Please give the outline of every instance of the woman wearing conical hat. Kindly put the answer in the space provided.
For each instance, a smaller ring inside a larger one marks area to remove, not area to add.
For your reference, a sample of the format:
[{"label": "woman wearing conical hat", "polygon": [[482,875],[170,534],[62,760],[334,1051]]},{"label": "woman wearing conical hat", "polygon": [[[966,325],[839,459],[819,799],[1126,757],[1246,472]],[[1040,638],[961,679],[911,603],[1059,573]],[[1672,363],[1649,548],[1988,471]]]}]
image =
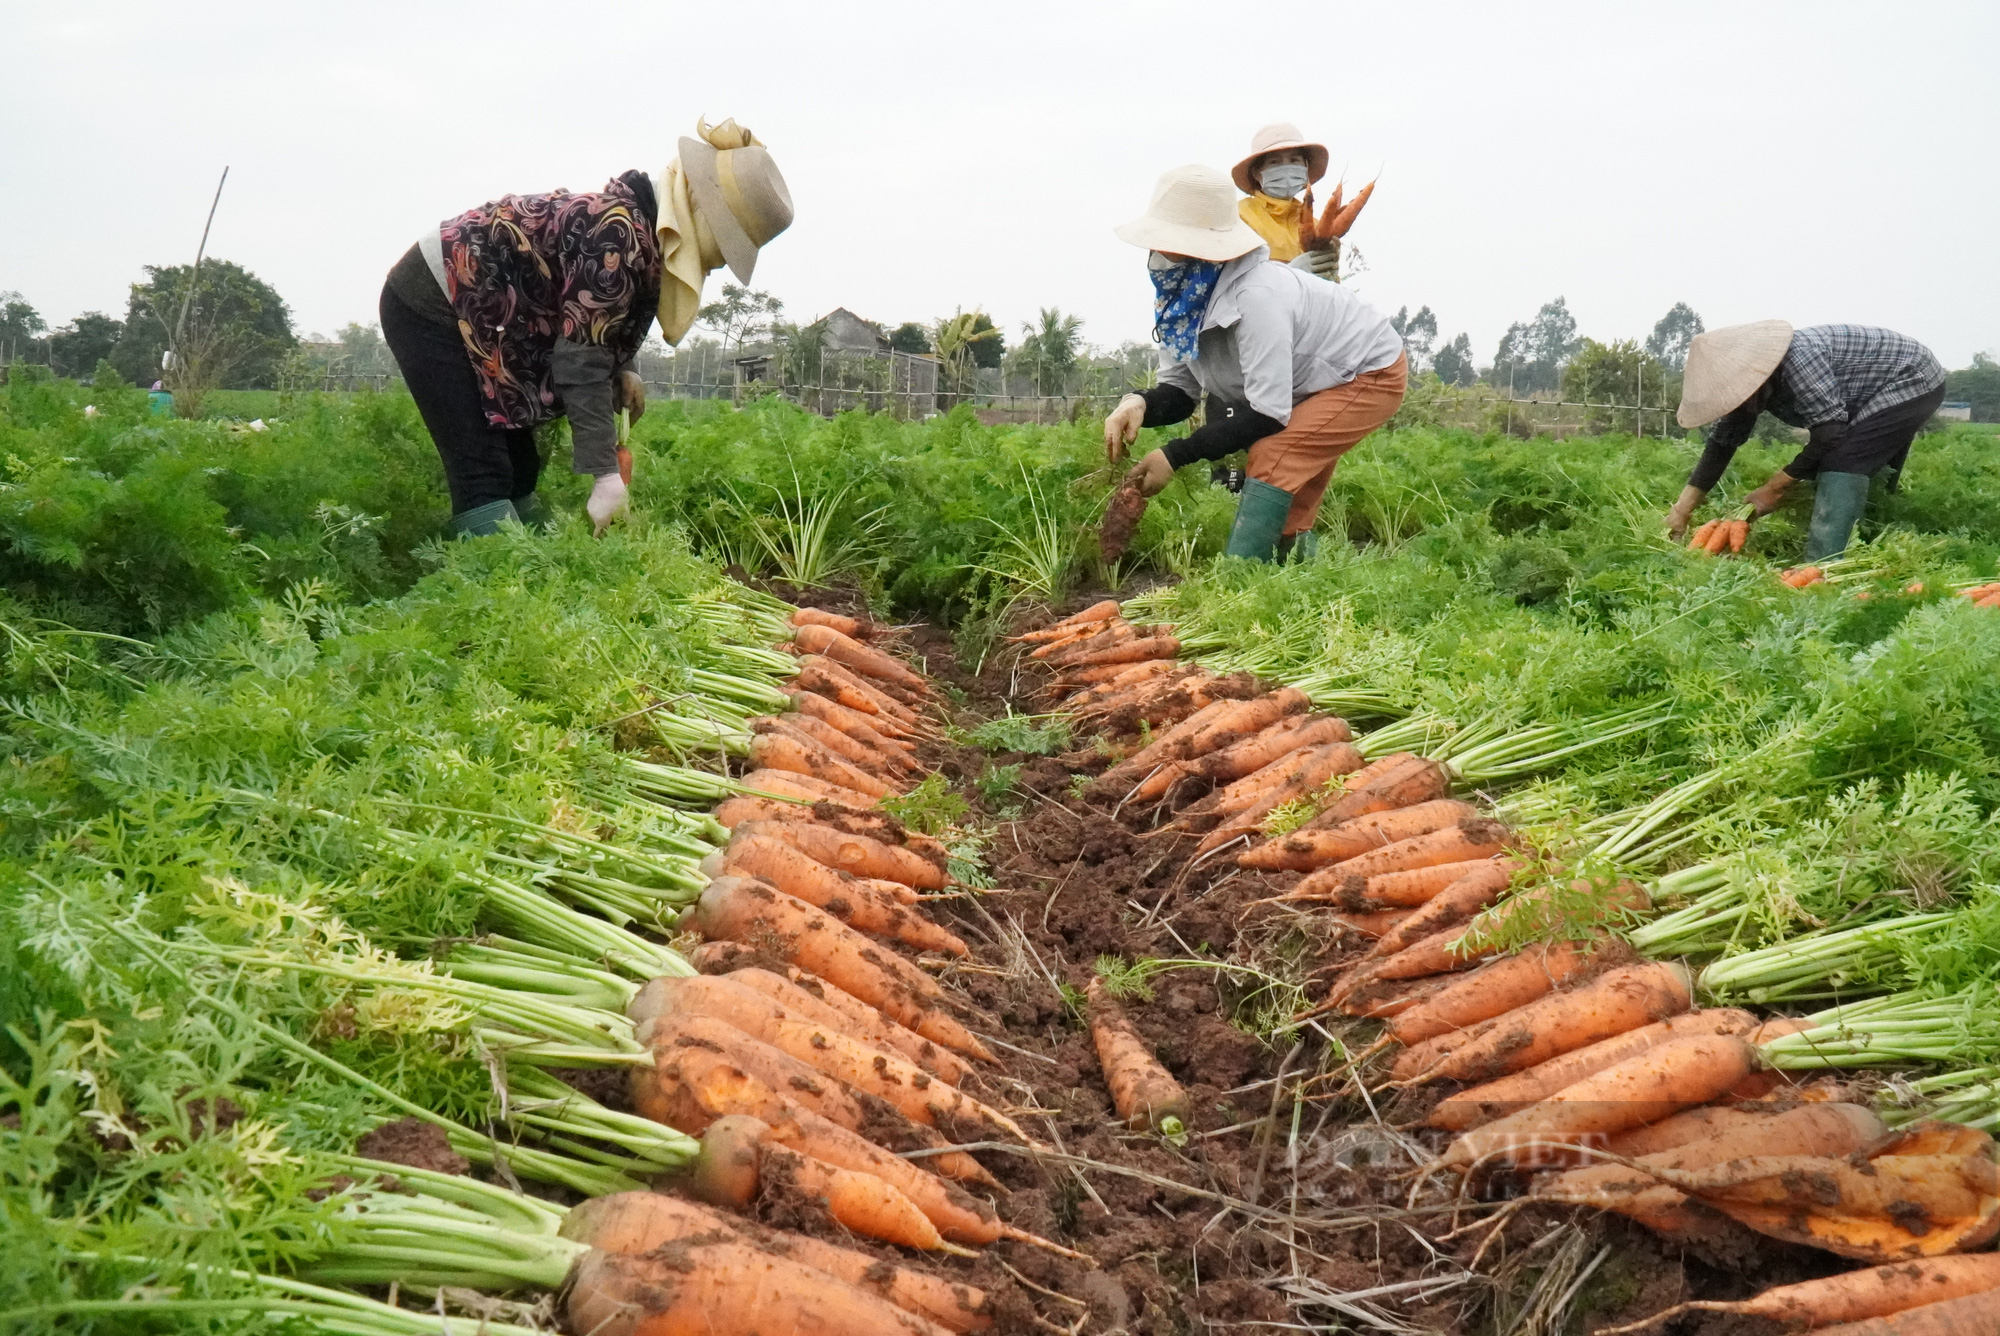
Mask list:
[{"label": "woman wearing conical hat", "polygon": [[678,344],[695,319],[706,274],[726,264],[741,282],[749,282],[759,250],[792,222],[792,204],[783,179],[764,146],[732,120],[679,139],[679,156],[658,174],[626,171],[595,192],[506,195],[428,229],[391,270],[379,302],[382,331],[441,458],[452,503],[451,530],[459,536],[490,534],[504,521],[538,518],[536,488],[542,466],[532,434],[538,424],[567,415],[572,435],[572,470],[595,479],[585,510],[598,531],[626,512],[628,479],[621,471],[616,413],[643,413],[645,391],[632,363],[656,316],[667,343]]},{"label": "woman wearing conical hat", "polygon": [[1854,325],[1823,325],[1796,329],[1779,319],[1712,330],[1695,337],[1690,346],[1678,419],[1682,427],[1708,427],[1704,452],[1665,522],[1677,539],[1754,427],[1761,411],[1809,432],[1808,441],[1795,459],[1744,498],[1759,516],[1770,513],[1796,480],[1815,481],[1814,507],[1804,557],[1811,562],[1843,552],[1866,505],[1872,477],[1883,472],[1892,492],[1914,437],[1944,401],[1946,373],[1932,353],[1914,339],[1886,329]]},{"label": "woman wearing conical hat", "polygon": [[1107,562],[1121,555],[1149,498],[1164,488],[1179,467],[1248,450],[1248,468],[1226,553],[1265,561],[1310,554],[1312,528],[1338,459],[1394,414],[1406,394],[1407,360],[1402,341],[1389,320],[1340,286],[1270,261],[1268,247],[1235,211],[1229,177],[1213,168],[1193,164],[1163,174],[1144,215],[1115,229],[1117,237],[1148,252],[1147,267],[1155,292],[1155,337],[1161,344],[1159,384],[1141,394],[1126,395],[1105,421],[1105,443],[1110,460],[1122,458],[1141,429],[1187,421],[1204,395],[1208,402],[1205,423],[1189,435],[1148,453],[1128,473],[1111,500],[1099,541]]},{"label": "woman wearing conical hat", "polygon": [[1301,244],[1301,223],[1311,186],[1324,176],[1330,155],[1323,145],[1306,140],[1294,124],[1278,122],[1262,127],[1252,137],[1250,152],[1232,168],[1231,178],[1246,197],[1238,202],[1239,217],[1269,246],[1271,260],[1303,268],[1332,281],[1338,281],[1339,254],[1337,248],[1305,251]]}]

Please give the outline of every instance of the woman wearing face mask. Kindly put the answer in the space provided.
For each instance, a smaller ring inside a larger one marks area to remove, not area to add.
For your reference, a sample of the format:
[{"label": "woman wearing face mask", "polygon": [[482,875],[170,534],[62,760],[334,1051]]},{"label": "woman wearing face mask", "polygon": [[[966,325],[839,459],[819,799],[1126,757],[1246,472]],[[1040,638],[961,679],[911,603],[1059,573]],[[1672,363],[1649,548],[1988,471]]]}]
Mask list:
[{"label": "woman wearing face mask", "polygon": [[1408,369],[1402,341],[1387,319],[1337,284],[1321,282],[1296,268],[1270,264],[1268,246],[1234,211],[1229,178],[1197,164],[1162,175],[1145,215],[1115,230],[1121,240],[1146,249],[1155,294],[1155,337],[1162,345],[1159,384],[1142,394],[1127,395],[1105,422],[1105,443],[1110,460],[1122,458],[1140,430],[1189,419],[1201,394],[1209,397],[1205,426],[1146,456],[1132,468],[1111,501],[1101,539],[1107,561],[1121,556],[1148,498],[1162,490],[1178,467],[1248,449],[1248,472],[1226,553],[1265,561],[1291,554],[1309,534],[1339,457],[1394,414],[1404,397]]},{"label": "woman wearing face mask", "polygon": [[1238,215],[1270,248],[1270,260],[1305,268],[1324,278],[1338,282],[1338,249],[1303,251],[1300,240],[1303,195],[1326,173],[1329,155],[1325,146],[1305,141],[1295,125],[1275,122],[1258,130],[1251,140],[1251,152],[1231,170],[1235,184],[1247,197],[1238,202]]}]

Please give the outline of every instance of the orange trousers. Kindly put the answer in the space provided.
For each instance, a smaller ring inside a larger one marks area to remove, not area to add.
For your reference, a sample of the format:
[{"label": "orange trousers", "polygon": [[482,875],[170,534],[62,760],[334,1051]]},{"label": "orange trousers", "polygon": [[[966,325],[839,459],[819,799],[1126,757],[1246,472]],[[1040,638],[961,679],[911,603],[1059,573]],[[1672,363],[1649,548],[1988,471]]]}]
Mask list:
[{"label": "orange trousers", "polygon": [[1312,529],[1337,462],[1351,448],[1393,416],[1402,403],[1407,387],[1407,354],[1388,366],[1356,377],[1353,381],[1315,393],[1295,405],[1289,422],[1281,431],[1258,441],[1249,450],[1247,475],[1291,493],[1294,498],[1282,533],[1289,537]]}]

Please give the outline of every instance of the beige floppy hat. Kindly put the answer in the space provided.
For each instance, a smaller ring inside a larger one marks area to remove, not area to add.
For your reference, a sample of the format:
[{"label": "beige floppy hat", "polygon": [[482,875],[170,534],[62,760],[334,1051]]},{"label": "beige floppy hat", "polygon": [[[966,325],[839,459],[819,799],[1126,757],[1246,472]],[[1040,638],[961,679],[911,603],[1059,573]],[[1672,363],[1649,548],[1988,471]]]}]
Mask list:
[{"label": "beige floppy hat", "polygon": [[1145,215],[1113,229],[1118,238],[1137,247],[1218,262],[1237,258],[1265,244],[1262,238],[1240,219],[1228,178],[1215,169],[1201,165],[1187,165],[1170,170],[1159,177]]},{"label": "beige floppy hat", "polygon": [[1306,141],[1296,126],[1290,123],[1279,122],[1264,126],[1253,134],[1249,154],[1235,165],[1230,176],[1244,194],[1259,194],[1259,185],[1251,176],[1251,167],[1259,157],[1272,152],[1294,149],[1304,150],[1309,182],[1316,182],[1325,175],[1329,159],[1328,150],[1321,144]]},{"label": "beige floppy hat", "polygon": [[1683,395],[1676,418],[1684,429],[1707,425],[1743,404],[1776,370],[1789,348],[1794,328],[1788,321],[1774,319],[1721,328],[1697,335],[1691,340],[1684,375]]},{"label": "beige floppy hat", "polygon": [[727,264],[740,282],[750,282],[759,249],[787,228],[793,220],[793,205],[787,187],[768,150],[745,133],[745,146],[722,150],[703,139],[684,137],[678,141],[679,155],[697,209],[713,234]]}]

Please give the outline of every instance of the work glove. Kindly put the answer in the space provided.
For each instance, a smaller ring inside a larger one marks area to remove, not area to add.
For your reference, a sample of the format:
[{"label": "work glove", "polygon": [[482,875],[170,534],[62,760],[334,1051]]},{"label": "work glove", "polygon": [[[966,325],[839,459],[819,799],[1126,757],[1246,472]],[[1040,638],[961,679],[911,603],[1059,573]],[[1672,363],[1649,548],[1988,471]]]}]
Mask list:
[{"label": "work glove", "polygon": [[617,373],[614,379],[614,409],[625,409],[629,414],[629,421],[636,422],[643,416],[646,404],[646,395],[643,380],[634,372],[628,370]]},{"label": "work glove", "polygon": [[597,476],[586,506],[587,514],[592,522],[595,536],[601,536],[611,523],[627,515],[629,508],[629,494],[627,484],[617,472]]},{"label": "work glove", "polygon": [[1337,251],[1329,248],[1322,250],[1308,250],[1289,262],[1289,267],[1313,274],[1329,281],[1338,281],[1339,256]]},{"label": "work glove", "polygon": [[1128,447],[1137,439],[1146,411],[1146,402],[1143,396],[1136,394],[1126,394],[1104,422],[1104,438],[1108,461],[1114,463],[1125,455]]}]

